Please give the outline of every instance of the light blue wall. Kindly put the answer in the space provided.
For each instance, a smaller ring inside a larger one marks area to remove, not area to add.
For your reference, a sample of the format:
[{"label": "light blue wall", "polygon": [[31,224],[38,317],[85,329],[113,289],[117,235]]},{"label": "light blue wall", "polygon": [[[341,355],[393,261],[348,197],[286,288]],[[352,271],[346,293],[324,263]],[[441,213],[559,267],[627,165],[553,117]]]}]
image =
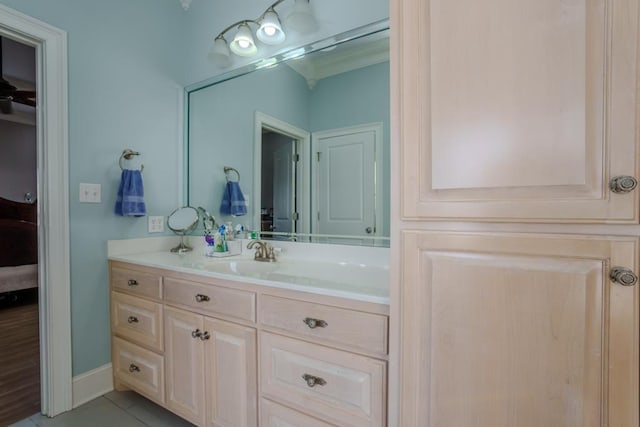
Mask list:
[{"label": "light blue wall", "polygon": [[[254,19],[273,3],[273,0],[194,0],[187,14],[188,23],[185,34],[187,42],[187,63],[186,78],[189,83],[195,83],[230,70],[228,69],[219,69],[206,58],[214,39],[219,32],[234,22],[245,19]],[[362,26],[389,18],[389,7],[388,0],[311,0],[310,5],[319,24],[318,31],[305,35],[288,32],[285,44],[278,46],[261,45],[258,57],[247,59],[236,57],[230,69],[237,68],[265,57],[269,57],[282,50],[287,50],[296,46],[302,46]],[[283,19],[291,12],[294,1],[290,0],[278,5],[276,9]]]},{"label": "light blue wall", "polygon": [[390,144],[390,124],[389,61],[359,69],[320,80],[310,94],[310,128],[312,132],[327,130],[375,122],[383,122],[383,190],[387,201],[384,205],[384,229],[381,234],[389,237],[389,197],[390,177],[389,172]]},{"label": "light blue wall", "polygon": [[[123,149],[129,147],[142,152],[147,209],[149,214],[165,215],[177,206],[179,199],[179,140],[182,131],[179,118],[182,111],[179,101],[185,81],[183,28],[186,17],[177,0],[0,0],[3,4],[68,32],[69,82],[69,155],[72,333],[74,376],[110,362],[109,335],[108,274],[106,256],[106,240],[147,236],[147,218],[136,219],[117,217],[112,213],[119,179],[118,157]],[[102,184],[102,204],[79,204],[78,187],[81,182]]]}]

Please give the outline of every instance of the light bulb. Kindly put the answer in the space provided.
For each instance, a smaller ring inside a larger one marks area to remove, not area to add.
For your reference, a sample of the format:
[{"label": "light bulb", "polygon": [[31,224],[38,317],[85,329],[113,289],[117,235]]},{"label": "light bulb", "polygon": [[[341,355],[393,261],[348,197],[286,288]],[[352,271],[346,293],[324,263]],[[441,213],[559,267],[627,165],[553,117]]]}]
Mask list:
[{"label": "light bulb", "polygon": [[317,30],[317,23],[313,14],[308,0],[295,0],[294,8],[290,15],[286,19],[287,27],[301,33],[310,33]]},{"label": "light bulb", "polygon": [[231,51],[237,55],[245,57],[249,57],[255,55],[257,52],[257,48],[254,41],[251,30],[246,22],[238,26],[238,31],[236,35],[230,45]]},{"label": "light bulb", "polygon": [[268,9],[260,20],[260,25],[256,33],[259,40],[265,44],[274,45],[282,43],[285,39],[285,34],[282,29],[278,15],[273,9]]}]

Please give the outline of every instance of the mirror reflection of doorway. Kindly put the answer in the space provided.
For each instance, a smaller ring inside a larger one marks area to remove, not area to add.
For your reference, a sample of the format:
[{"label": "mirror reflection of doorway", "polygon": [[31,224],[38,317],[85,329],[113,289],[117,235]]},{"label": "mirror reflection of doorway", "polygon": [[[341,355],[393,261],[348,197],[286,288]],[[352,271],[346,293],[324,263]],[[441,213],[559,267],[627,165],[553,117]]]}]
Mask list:
[{"label": "mirror reflection of doorway", "polygon": [[297,226],[299,217],[297,207],[297,183],[299,155],[299,141],[273,130],[262,128],[262,164],[261,213],[261,231],[268,231],[290,233],[299,231]]},{"label": "mirror reflection of doorway", "polygon": [[276,236],[280,233],[285,234],[280,238],[288,238],[287,233],[310,233],[310,213],[310,166],[308,160],[310,156],[311,136],[308,131],[276,118],[257,111],[255,117],[254,185],[255,193],[253,197],[254,209],[254,227],[265,233],[262,238],[271,238],[270,232]]}]

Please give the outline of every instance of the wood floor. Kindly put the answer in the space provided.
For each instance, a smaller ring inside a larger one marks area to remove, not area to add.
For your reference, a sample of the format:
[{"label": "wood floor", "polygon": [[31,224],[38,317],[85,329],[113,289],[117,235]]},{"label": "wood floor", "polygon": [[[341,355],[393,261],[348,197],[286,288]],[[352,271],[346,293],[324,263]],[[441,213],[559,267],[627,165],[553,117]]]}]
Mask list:
[{"label": "wood floor", "polygon": [[34,414],[40,412],[40,380],[38,303],[9,308],[0,309],[0,426],[5,426]]}]

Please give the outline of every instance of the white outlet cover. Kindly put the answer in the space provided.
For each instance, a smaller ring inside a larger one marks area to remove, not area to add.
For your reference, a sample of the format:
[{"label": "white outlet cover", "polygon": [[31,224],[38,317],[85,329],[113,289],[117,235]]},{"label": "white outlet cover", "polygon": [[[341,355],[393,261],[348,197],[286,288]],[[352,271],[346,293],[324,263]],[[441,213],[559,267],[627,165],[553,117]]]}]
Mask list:
[{"label": "white outlet cover", "polygon": [[79,188],[79,201],[82,203],[101,203],[101,184],[85,183],[80,183]]},{"label": "white outlet cover", "polygon": [[150,233],[154,233],[163,232],[164,230],[164,216],[148,216],[148,232]]}]

